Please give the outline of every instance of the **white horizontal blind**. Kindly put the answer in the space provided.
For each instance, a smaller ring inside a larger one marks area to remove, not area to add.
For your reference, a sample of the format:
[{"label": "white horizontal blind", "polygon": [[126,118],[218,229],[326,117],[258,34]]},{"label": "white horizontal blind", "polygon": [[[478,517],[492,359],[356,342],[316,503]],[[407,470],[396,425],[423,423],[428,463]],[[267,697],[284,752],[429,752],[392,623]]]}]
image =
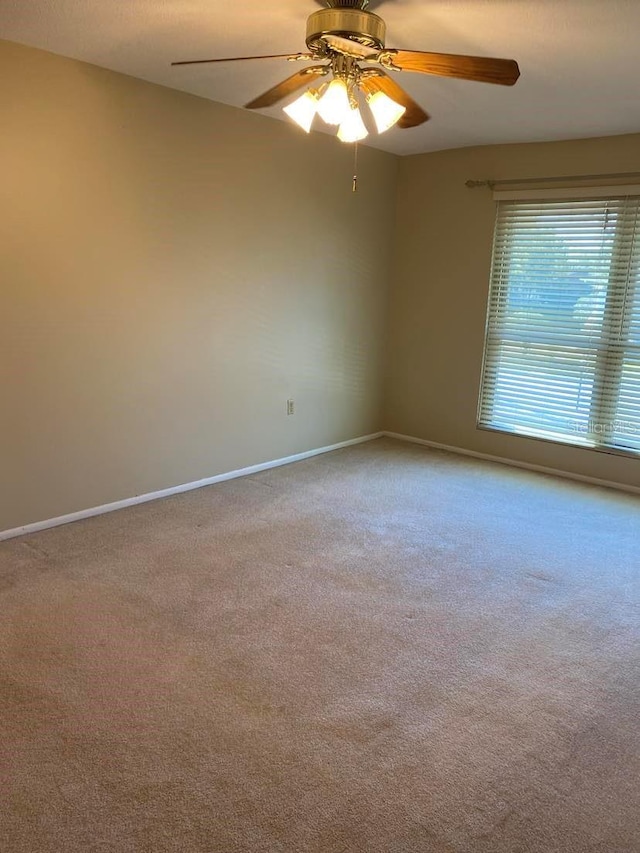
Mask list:
[{"label": "white horizontal blind", "polygon": [[614,198],[542,199],[499,202],[496,226],[479,419],[479,426],[577,444],[640,451],[640,195]]},{"label": "white horizontal blind", "polygon": [[610,382],[613,390],[611,404],[614,409],[614,418],[612,434],[608,443],[613,446],[624,447],[640,450],[640,214],[638,210],[640,200],[637,200],[635,219],[636,229],[632,237],[631,260],[626,285],[626,291],[621,300],[623,306],[622,315],[622,327],[619,346],[620,372],[617,382]]}]

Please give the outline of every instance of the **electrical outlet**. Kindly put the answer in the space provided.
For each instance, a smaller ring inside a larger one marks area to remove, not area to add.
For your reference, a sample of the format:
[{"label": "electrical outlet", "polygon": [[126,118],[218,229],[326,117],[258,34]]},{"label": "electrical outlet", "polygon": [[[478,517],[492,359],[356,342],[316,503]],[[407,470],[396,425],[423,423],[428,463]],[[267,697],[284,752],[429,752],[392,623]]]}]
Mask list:
[{"label": "electrical outlet", "polygon": [[288,399],[287,402],[287,415],[294,415],[295,411],[294,400],[292,399]]}]

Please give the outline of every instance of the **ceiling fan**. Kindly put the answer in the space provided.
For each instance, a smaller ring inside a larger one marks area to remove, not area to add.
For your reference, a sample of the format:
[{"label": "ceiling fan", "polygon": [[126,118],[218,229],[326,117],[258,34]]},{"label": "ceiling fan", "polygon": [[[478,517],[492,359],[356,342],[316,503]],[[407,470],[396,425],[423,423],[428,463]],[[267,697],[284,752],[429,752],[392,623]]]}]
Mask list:
[{"label": "ceiling fan", "polygon": [[[321,63],[305,67],[244,105],[248,109],[271,107],[303,88],[307,89],[302,96],[283,110],[308,133],[316,114],[328,124],[338,126],[338,137],[344,142],[355,142],[367,136],[368,132],[360,111],[359,96],[363,96],[370,110],[379,134],[395,125],[401,128],[417,127],[430,117],[387,72],[407,71],[510,86],[515,84],[520,74],[517,62],[513,60],[397,49],[385,47],[386,25],[382,18],[367,10],[370,0],[326,0],[327,7],[312,13],[307,20],[306,41],[308,52],[303,53],[172,62],[173,66],[262,59],[280,59]],[[308,88],[312,82],[330,75],[330,81]]]}]

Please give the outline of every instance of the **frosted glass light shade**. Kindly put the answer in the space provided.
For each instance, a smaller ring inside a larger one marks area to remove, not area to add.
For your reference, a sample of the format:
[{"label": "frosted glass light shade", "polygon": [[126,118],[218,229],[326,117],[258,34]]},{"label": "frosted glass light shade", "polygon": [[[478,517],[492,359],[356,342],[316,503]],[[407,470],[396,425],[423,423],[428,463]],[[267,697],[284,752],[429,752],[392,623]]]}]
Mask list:
[{"label": "frosted glass light shade", "polygon": [[349,113],[351,109],[348,95],[347,86],[343,80],[336,78],[331,81],[326,91],[319,101],[317,111],[320,116],[327,124],[334,125],[340,125]]},{"label": "frosted glass light shade", "polygon": [[284,112],[306,132],[309,133],[314,118],[318,110],[319,101],[316,94],[311,91],[306,91],[305,93],[289,105],[283,108]]},{"label": "frosted glass light shade", "polygon": [[374,94],[367,97],[367,102],[371,111],[379,133],[383,133],[397,123],[397,122],[406,111],[406,107],[402,106],[394,101],[382,92],[375,92]]},{"label": "frosted glass light shade", "polygon": [[348,114],[340,125],[337,135],[340,140],[344,142],[355,142],[365,138],[368,134],[367,130],[364,124],[359,108],[357,106],[349,110]]}]

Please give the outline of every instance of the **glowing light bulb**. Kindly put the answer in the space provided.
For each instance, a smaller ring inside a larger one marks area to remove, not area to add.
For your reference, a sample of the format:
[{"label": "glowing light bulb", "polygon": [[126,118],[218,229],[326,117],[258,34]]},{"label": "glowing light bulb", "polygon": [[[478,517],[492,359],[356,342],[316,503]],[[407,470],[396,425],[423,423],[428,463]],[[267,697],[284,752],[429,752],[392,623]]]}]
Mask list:
[{"label": "glowing light bulb", "polygon": [[327,124],[336,125],[340,125],[349,113],[351,109],[347,87],[344,81],[338,78],[334,78],[329,85],[326,91],[318,103],[317,111],[320,116]]},{"label": "glowing light bulb", "polygon": [[340,125],[337,135],[340,140],[344,142],[355,142],[365,138],[368,134],[367,130],[364,124],[359,108],[357,106],[351,109]]},{"label": "glowing light bulb", "polygon": [[283,111],[306,132],[309,133],[314,118],[318,110],[319,101],[316,92],[312,90],[308,90],[301,96],[291,104],[283,108]]},{"label": "glowing light bulb", "polygon": [[371,111],[379,133],[382,133],[394,126],[401,117],[406,111],[406,107],[400,105],[394,101],[381,91],[379,91],[367,97],[367,102]]}]

